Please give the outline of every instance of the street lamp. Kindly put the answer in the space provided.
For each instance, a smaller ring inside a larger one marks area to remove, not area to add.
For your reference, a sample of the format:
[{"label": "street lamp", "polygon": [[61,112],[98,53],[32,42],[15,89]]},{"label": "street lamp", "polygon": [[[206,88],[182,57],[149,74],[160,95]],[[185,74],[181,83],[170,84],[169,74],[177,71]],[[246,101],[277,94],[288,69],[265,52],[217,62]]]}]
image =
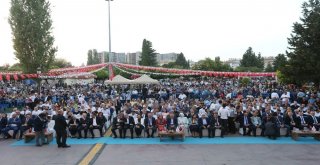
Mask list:
[{"label": "street lamp", "polygon": [[41,81],[40,77],[41,71],[41,67],[38,67],[37,69],[37,73],[39,81],[38,86],[39,84],[39,95],[40,97],[41,89]]},{"label": "street lamp", "polygon": [[[108,63],[110,63],[111,49],[111,28],[110,13],[110,1],[114,1],[112,0],[105,0],[108,1],[108,20],[109,34],[109,48],[108,59]],[[111,78],[110,75],[111,77],[110,71],[111,73],[111,70],[109,66],[109,80]]]}]

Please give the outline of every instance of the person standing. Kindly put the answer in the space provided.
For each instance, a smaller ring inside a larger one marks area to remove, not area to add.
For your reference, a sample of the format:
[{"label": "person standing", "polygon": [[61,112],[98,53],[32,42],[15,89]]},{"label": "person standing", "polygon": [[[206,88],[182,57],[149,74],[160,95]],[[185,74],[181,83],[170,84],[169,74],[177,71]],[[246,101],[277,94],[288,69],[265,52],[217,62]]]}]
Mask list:
[{"label": "person standing", "polygon": [[221,137],[223,138],[226,132],[227,132],[228,124],[228,117],[230,116],[228,108],[226,107],[226,103],[223,103],[221,108],[219,109],[218,114],[219,115],[222,122],[221,125],[222,125],[221,132]]},{"label": "person standing", "polygon": [[63,111],[59,109],[58,114],[55,119],[55,123],[54,128],[56,132],[56,140],[58,147],[66,148],[70,147],[70,146],[66,144],[67,137],[67,133],[66,129],[67,127],[67,123],[65,117],[63,115]]},{"label": "person standing", "polygon": [[43,143],[44,144],[48,144],[48,142],[45,142],[45,137],[44,133],[47,121],[46,118],[46,114],[44,113],[40,113],[34,120],[34,129],[35,133],[36,145],[37,146],[41,147]]}]

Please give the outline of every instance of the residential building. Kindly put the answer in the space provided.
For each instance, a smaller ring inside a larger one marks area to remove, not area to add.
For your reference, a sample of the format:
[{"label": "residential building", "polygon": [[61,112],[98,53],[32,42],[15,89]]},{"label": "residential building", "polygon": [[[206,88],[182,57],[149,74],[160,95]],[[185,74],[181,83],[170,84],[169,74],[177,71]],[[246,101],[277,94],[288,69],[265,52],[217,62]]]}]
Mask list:
[{"label": "residential building", "polygon": [[126,63],[126,54],[124,53],[119,53],[111,52],[109,55],[109,62],[125,63]]},{"label": "residential building", "polygon": [[168,53],[164,54],[157,54],[157,61],[160,66],[164,65],[162,64],[167,64],[171,62],[175,62],[177,58],[178,54],[176,53]]},{"label": "residential building", "polygon": [[139,62],[141,58],[141,52],[137,52],[135,53],[127,53],[127,59],[126,63],[134,65],[139,65]]},{"label": "residential building", "polygon": [[240,63],[241,59],[235,58],[229,58],[228,60],[223,63],[230,65],[229,66],[234,69],[240,66]]}]

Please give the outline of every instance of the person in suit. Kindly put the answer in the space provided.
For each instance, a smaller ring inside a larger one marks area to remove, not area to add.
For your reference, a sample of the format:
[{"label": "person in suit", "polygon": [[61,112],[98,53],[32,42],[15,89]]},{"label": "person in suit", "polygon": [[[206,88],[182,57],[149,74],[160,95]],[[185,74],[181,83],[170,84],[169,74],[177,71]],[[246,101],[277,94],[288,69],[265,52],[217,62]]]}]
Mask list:
[{"label": "person in suit", "polygon": [[122,112],[118,114],[117,117],[116,116],[113,120],[112,127],[112,129],[111,129],[114,136],[114,138],[117,138],[118,137],[116,133],[116,130],[118,130],[120,137],[120,138],[124,137],[122,135],[124,127],[124,115]]},{"label": "person in suit", "polygon": [[14,112],[13,114],[12,112],[12,117],[8,120],[7,127],[2,130],[3,134],[4,134],[6,139],[10,138],[10,135],[7,133],[11,130],[15,131],[13,133],[13,137],[11,138],[15,139],[16,138],[16,134],[17,134],[19,130],[19,126],[21,125],[21,121],[19,117],[16,116],[18,115]]},{"label": "person in suit", "polygon": [[126,136],[126,132],[128,128],[130,131],[131,139],[133,139],[133,132],[134,126],[135,124],[134,119],[133,117],[128,115],[127,113],[125,116],[124,124],[123,135],[124,135],[123,138],[127,137]]},{"label": "person in suit", "polygon": [[89,128],[92,138],[96,138],[95,137],[93,130],[96,129],[98,129],[100,133],[100,137],[103,137],[102,131],[103,127],[103,123],[104,124],[102,120],[102,118],[98,118],[97,115],[97,113],[93,112],[92,114],[92,118],[89,119]]},{"label": "person in suit", "polygon": [[250,136],[252,130],[251,127],[252,124],[247,111],[243,111],[243,116],[240,117],[240,126],[243,130],[243,136],[247,136],[246,135]]},{"label": "person in suit", "polygon": [[167,130],[172,132],[176,132],[175,131],[178,125],[178,122],[176,117],[174,113],[172,112],[170,112],[167,120]]},{"label": "person in suit", "polygon": [[262,122],[261,118],[258,116],[258,111],[255,111],[253,114],[252,118],[251,116],[251,121],[252,125],[251,126],[253,133],[253,134],[256,138],[256,130],[257,128],[261,128]]},{"label": "person in suit", "polygon": [[277,122],[275,118],[277,115],[275,111],[273,114],[274,115],[270,115],[266,118],[265,129],[265,135],[269,137],[268,138],[275,140],[277,136],[276,128],[277,128],[276,124]]},{"label": "person in suit", "polygon": [[295,124],[298,129],[299,127],[299,130],[304,130],[305,127],[308,128],[308,125],[306,120],[304,116],[303,117],[303,112],[301,109],[299,112],[299,116],[298,114],[295,119]]},{"label": "person in suit", "polygon": [[203,135],[202,133],[203,129],[208,129],[208,137],[209,135],[210,121],[206,114],[205,113],[200,116],[202,117],[198,119],[199,132],[199,136],[201,139]]},{"label": "person in suit", "polygon": [[317,131],[319,131],[320,125],[319,121],[320,123],[319,117],[318,119],[315,115],[315,111],[311,111],[311,112],[307,119],[309,128],[312,129],[313,126],[316,130]]},{"label": "person in suit", "polygon": [[287,127],[286,137],[290,136],[291,134],[291,132],[296,125],[293,115],[293,112],[292,111],[288,111],[286,115],[284,117],[284,122],[286,129]]},{"label": "person in suit", "polygon": [[147,138],[150,138],[150,130],[152,131],[151,136],[153,139],[154,135],[154,134],[156,130],[156,122],[155,118],[154,118],[152,113],[151,112],[147,114],[147,118],[145,118],[144,123],[145,127],[145,131],[147,134]]},{"label": "person in suit", "polygon": [[70,133],[72,138],[74,138],[75,137],[78,130],[78,127],[77,129],[79,122],[78,118],[77,120],[76,118],[71,111],[70,113],[69,111],[68,116],[68,129]]},{"label": "person in suit", "polygon": [[30,133],[33,126],[33,120],[31,114],[32,113],[28,113],[24,116],[26,116],[22,122],[20,128],[20,133],[19,140],[21,140],[23,135],[25,131],[29,130]]},{"label": "person in suit", "polygon": [[138,138],[142,137],[141,136],[142,131],[144,128],[144,119],[140,117],[142,116],[140,115],[139,113],[135,119],[135,131]]},{"label": "person in suit", "polygon": [[67,132],[66,130],[68,125],[67,124],[65,117],[63,115],[63,110],[59,110],[58,113],[58,114],[55,119],[55,122],[54,129],[56,132],[56,140],[58,147],[66,148],[70,147],[70,146],[66,144],[67,138]]},{"label": "person in suit", "polygon": [[[222,130],[223,126],[222,125],[222,119],[218,116],[218,112],[216,111],[211,111],[211,115],[212,114],[209,119],[210,123],[209,125],[210,125],[209,129],[208,127],[209,135],[208,134],[209,138],[213,138],[215,137],[215,133],[216,129],[218,129]],[[223,138],[224,136],[223,131],[221,131],[221,133],[220,137]]]},{"label": "person in suit", "polygon": [[42,146],[42,144],[47,144],[49,143],[45,142],[45,136],[44,134],[46,126],[47,121],[46,118],[46,114],[44,113],[40,113],[34,120],[33,124],[35,133],[36,145],[37,146]]},{"label": "person in suit", "polygon": [[82,115],[79,121],[78,128],[77,127],[78,133],[78,139],[82,138],[82,130],[84,130],[84,137],[86,140],[87,136],[87,135],[89,127],[89,120],[87,116],[87,113],[86,112],[82,112]]}]

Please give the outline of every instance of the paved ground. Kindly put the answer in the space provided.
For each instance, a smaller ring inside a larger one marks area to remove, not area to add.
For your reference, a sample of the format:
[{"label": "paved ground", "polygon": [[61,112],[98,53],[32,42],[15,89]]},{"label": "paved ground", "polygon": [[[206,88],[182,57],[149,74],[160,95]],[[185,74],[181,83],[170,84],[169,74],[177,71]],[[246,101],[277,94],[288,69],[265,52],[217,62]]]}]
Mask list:
[{"label": "paved ground", "polygon": [[95,164],[100,165],[110,164],[115,165],[124,165],[128,164],[133,165],[213,165],[283,165],[287,164],[294,165],[315,165],[320,163],[320,152],[319,145],[256,145],[250,144],[248,145],[107,145],[95,163]]},{"label": "paved ground", "polygon": [[[125,164],[134,165],[206,165],[269,165],[283,165],[287,164],[294,165],[315,165],[320,163],[320,144],[198,144],[151,144],[147,145],[127,144],[108,145],[108,143],[93,164],[102,165],[127,165]],[[85,144],[87,145],[74,144],[71,148],[65,149],[60,149],[53,145],[40,147],[32,146],[12,146],[14,140],[0,140],[0,164],[13,165],[44,165],[53,164],[57,165],[62,164],[77,164],[89,151],[93,145]]]},{"label": "paved ground", "polygon": [[55,145],[43,146],[44,147],[28,146],[9,146],[15,141],[11,140],[0,140],[0,164],[3,165],[53,165],[51,164],[58,165],[72,165],[76,164],[79,160],[83,158],[91,148],[92,145],[74,145],[69,148],[65,149],[59,148]]}]

